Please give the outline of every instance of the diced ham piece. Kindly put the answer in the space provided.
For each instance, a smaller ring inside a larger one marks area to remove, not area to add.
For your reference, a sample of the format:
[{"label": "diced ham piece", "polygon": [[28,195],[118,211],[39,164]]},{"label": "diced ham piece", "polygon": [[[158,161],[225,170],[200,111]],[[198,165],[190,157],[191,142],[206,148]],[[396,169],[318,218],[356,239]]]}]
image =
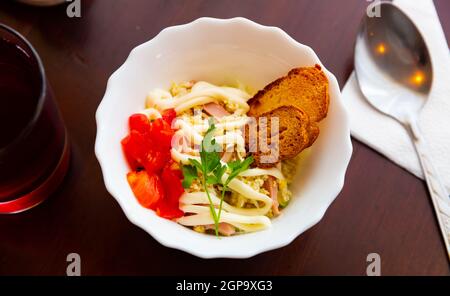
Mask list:
[{"label": "diced ham piece", "polygon": [[233,154],[233,152],[227,151],[226,151],[222,154],[221,161],[228,163],[226,162],[229,162]]},{"label": "diced ham piece", "polygon": [[265,182],[264,184],[264,188],[268,191],[273,202],[272,207],[272,211],[275,216],[279,215],[280,213],[279,209],[278,194],[278,185],[276,181],[276,178],[272,176],[268,176],[268,178]]},{"label": "diced ham piece", "polygon": [[216,118],[219,119],[225,116],[229,115],[231,114],[220,105],[216,103],[212,102],[204,105],[204,109],[207,113]]},{"label": "diced ham piece", "polygon": [[[236,232],[235,227],[228,223],[227,223],[221,222],[223,223],[219,223],[219,225],[218,229],[219,233],[225,236],[230,236],[234,234]],[[208,230],[213,229],[211,230],[215,230],[215,225],[211,224],[209,225],[205,225],[205,229]]]}]

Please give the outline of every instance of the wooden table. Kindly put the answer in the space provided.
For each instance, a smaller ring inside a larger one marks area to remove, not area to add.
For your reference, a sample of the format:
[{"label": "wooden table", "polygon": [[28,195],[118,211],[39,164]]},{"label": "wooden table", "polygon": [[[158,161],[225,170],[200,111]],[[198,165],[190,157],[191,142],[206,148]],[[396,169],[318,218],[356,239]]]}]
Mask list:
[{"label": "wooden table", "polygon": [[[367,267],[366,256],[373,252],[381,254],[381,271],[383,275],[450,275],[450,269],[424,182],[395,165],[381,155],[353,139],[354,154],[350,163],[344,188],[321,222],[300,236],[289,246],[244,260],[203,260],[182,252],[163,247],[142,230],[129,222],[118,205],[105,189],[99,165],[93,152],[96,130],[94,114],[104,93],[107,80],[111,73],[122,64],[133,47],[150,39],[165,27],[189,22],[203,15],[224,18],[243,16],[263,24],[280,27],[297,40],[312,47],[327,68],[335,74],[342,87],[352,70],[353,44],[359,22],[364,13],[367,2],[362,0],[344,0],[275,1],[247,0],[243,1],[179,0],[87,0],[82,2],[82,18],[70,18],[66,17],[66,5],[50,8],[34,8],[7,1],[0,1],[0,21],[20,31],[31,41],[41,56],[71,137],[73,154],[70,172],[58,192],[42,205],[22,214],[0,216],[0,274],[65,275],[67,265],[66,256],[73,252],[81,254],[83,275],[194,275],[199,274],[222,275],[364,275]],[[450,2],[446,0],[435,0],[448,40],[450,37]]]}]

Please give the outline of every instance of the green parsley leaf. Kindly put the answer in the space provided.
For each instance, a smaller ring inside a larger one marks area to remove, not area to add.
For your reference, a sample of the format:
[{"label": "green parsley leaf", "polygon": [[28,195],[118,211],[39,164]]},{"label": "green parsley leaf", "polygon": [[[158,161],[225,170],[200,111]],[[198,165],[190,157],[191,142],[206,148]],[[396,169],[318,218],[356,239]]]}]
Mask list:
[{"label": "green parsley leaf", "polygon": [[221,165],[217,167],[213,172],[214,175],[218,181],[218,183],[222,183],[222,178],[227,169],[227,166],[225,165]]},{"label": "green parsley leaf", "polygon": [[228,185],[231,180],[238,176],[240,173],[248,169],[248,168],[254,160],[252,156],[251,156],[249,157],[248,157],[243,161],[238,160],[228,163],[228,167],[229,167],[231,171],[225,183]]},{"label": "green parsley leaf", "polygon": [[189,159],[190,162],[198,171],[203,172],[202,164],[197,160],[195,159]]},{"label": "green parsley leaf", "polygon": [[184,188],[189,188],[194,180],[198,179],[198,174],[197,169],[195,166],[189,165],[186,165],[182,166],[182,171],[184,178],[182,182],[183,189]]}]

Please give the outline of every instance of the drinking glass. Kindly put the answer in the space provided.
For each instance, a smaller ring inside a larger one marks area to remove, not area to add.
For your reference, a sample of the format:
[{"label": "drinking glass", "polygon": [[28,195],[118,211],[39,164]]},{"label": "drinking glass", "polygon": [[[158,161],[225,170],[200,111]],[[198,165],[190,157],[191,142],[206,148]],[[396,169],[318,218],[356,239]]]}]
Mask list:
[{"label": "drinking glass", "polygon": [[0,214],[22,212],[39,204],[54,192],[63,179],[69,167],[69,146],[66,130],[52,93],[46,78],[42,63],[37,53],[28,41],[16,31],[0,23]]}]

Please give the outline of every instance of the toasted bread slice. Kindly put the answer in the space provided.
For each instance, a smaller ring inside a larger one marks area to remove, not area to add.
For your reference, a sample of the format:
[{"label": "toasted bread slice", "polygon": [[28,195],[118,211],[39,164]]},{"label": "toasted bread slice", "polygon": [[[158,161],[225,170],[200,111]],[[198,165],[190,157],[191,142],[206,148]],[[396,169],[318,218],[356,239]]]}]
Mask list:
[{"label": "toasted bread slice", "polygon": [[[311,146],[317,138],[319,133],[319,129],[315,122],[311,122],[308,115],[304,111],[293,106],[282,106],[266,113],[260,115],[257,122],[261,123],[260,118],[266,118],[267,122],[267,130],[258,126],[258,132],[257,141],[247,137],[249,151],[254,151],[253,156],[255,165],[263,168],[275,166],[281,160],[292,158],[299,154],[301,151]],[[277,134],[274,130],[272,135],[271,124],[273,119],[278,117],[279,126]],[[278,142],[272,142],[277,139],[278,135]]]},{"label": "toasted bread slice", "polygon": [[281,106],[294,106],[304,111],[309,115],[309,119],[313,122],[317,122],[326,117],[328,110],[329,102],[328,81],[320,66],[316,64],[315,67],[305,67],[292,69],[287,76],[277,79],[258,92],[253,98],[248,101],[250,108],[248,115],[256,117],[262,114],[270,111]]}]

